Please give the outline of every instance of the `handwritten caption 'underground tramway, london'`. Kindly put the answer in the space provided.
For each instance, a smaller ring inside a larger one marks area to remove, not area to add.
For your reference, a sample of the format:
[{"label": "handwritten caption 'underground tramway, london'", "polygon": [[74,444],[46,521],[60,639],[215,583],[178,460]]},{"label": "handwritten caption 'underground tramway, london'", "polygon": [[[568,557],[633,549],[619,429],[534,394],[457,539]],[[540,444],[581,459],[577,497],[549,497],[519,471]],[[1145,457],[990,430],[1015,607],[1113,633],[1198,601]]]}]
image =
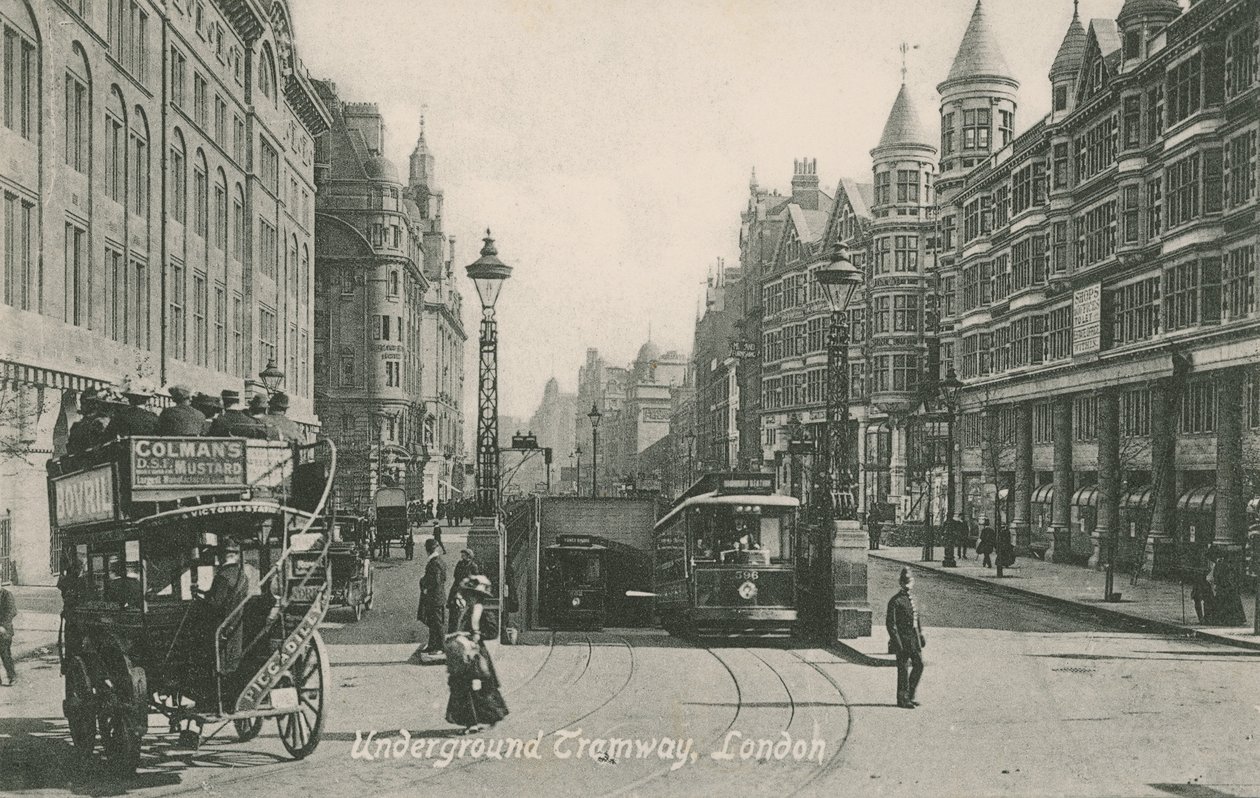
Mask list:
[{"label": "handwritten caption 'underground tramway, london'", "polygon": [[[698,762],[703,754],[696,752],[693,738],[659,737],[622,738],[586,736],[582,729],[563,729],[547,734],[540,730],[534,737],[415,737],[405,729],[395,734],[356,730],[350,758],[363,761],[404,760],[426,760],[435,768],[447,767],[457,760],[585,760],[607,764],[636,760],[668,761],[672,771]],[[783,730],[773,737],[753,737],[736,730],[727,731],[717,748],[707,753],[707,759],[719,762],[824,762],[826,743],[815,724],[811,738],[793,737]]]}]

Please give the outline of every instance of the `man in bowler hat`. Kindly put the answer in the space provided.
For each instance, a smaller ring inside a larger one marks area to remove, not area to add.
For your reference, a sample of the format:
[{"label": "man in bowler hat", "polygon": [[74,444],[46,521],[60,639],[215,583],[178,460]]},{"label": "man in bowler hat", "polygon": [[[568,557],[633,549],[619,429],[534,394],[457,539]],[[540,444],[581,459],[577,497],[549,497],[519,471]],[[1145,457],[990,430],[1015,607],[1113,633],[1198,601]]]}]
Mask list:
[{"label": "man in bowler hat", "polygon": [[113,422],[105,410],[104,403],[98,395],[96,389],[87,389],[81,394],[80,405],[83,416],[70,427],[67,445],[67,452],[72,455],[81,454],[88,450],[106,443],[113,436],[106,430]]},{"label": "man in bowler hat", "polygon": [[417,616],[428,628],[428,636],[423,653],[433,654],[442,652],[445,632],[444,615],[444,606],[447,600],[446,589],[446,566],[434,539],[425,540],[425,549],[428,556],[424,573],[420,581],[420,595]]},{"label": "man in bowler hat", "polygon": [[118,437],[154,435],[158,428],[158,416],[145,407],[151,397],[150,393],[140,388],[129,385],[124,388],[123,394],[127,401],[127,405],[118,409],[113,413],[110,431],[113,436]]},{"label": "man in bowler hat", "polygon": [[902,708],[913,709],[919,705],[914,697],[924,669],[922,651],[926,644],[915,602],[911,594],[913,578],[909,567],[903,567],[899,577],[900,589],[887,604],[886,625],[889,635],[889,651],[896,655],[897,673],[897,705]]},{"label": "man in bowler hat", "polygon": [[300,426],[286,415],[290,405],[290,397],[282,391],[277,391],[269,398],[267,414],[261,418],[262,422],[273,431],[273,436],[288,442],[302,442],[304,438]]},{"label": "man in bowler hat", "polygon": [[241,397],[239,391],[228,389],[221,392],[224,412],[212,420],[208,434],[213,437],[240,437],[256,439],[265,439],[267,435],[266,427],[257,419],[249,415],[240,407]]},{"label": "man in bowler hat", "polygon": [[167,436],[198,436],[202,434],[206,419],[202,413],[191,406],[192,393],[184,386],[172,386],[169,393],[176,404],[163,410],[159,417],[157,434]]}]

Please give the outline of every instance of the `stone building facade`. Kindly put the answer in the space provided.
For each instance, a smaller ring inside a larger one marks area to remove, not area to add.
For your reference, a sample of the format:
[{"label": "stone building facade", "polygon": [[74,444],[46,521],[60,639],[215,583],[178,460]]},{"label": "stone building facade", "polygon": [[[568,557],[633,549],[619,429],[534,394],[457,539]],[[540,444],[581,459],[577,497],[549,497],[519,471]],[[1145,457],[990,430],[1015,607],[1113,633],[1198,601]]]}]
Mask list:
[{"label": "stone building facade", "polygon": [[[1253,0],[1199,0],[1183,10],[1174,0],[1126,0],[1117,19],[1072,20],[1050,74],[1054,101],[1050,114],[1017,138],[1007,142],[1017,87],[978,6],[951,76],[942,84],[941,255],[939,274],[945,293],[945,343],[965,388],[960,428],[966,474],[966,505],[1009,524],[1019,545],[1045,542],[1059,559],[1104,560],[1111,540],[1118,539],[1120,562],[1161,573],[1197,558],[1207,541],[1238,548],[1246,539],[1248,505],[1255,503],[1260,406],[1258,313],[1256,291],[1258,231],[1257,138],[1260,133],[1260,4]],[[981,134],[993,152],[965,146]]]},{"label": "stone building facade", "polygon": [[170,384],[216,394],[224,388],[245,389],[272,359],[283,372],[295,419],[314,424],[311,350],[313,345],[314,139],[331,121],[296,53],[290,3],[117,0],[72,3],[2,0],[0,18],[4,41],[4,118],[0,122],[0,242],[3,293],[0,314],[0,511],[12,518],[14,575],[22,583],[50,583],[55,565],[48,531],[43,462],[63,452],[67,429],[78,417],[79,391],[127,379],[148,384],[164,396]]},{"label": "stone building facade", "polygon": [[332,82],[316,84],[334,120],[330,130],[318,139],[320,168],[317,204],[315,361],[316,408],[326,434],[338,445],[339,466],[334,499],[339,510],[366,513],[379,486],[393,484],[403,485],[410,500],[426,500],[418,466],[410,461],[423,453],[425,406],[420,399],[424,357],[422,317],[428,282],[424,275],[420,210],[409,197],[395,165],[384,156],[386,129],[376,104],[343,101]]}]

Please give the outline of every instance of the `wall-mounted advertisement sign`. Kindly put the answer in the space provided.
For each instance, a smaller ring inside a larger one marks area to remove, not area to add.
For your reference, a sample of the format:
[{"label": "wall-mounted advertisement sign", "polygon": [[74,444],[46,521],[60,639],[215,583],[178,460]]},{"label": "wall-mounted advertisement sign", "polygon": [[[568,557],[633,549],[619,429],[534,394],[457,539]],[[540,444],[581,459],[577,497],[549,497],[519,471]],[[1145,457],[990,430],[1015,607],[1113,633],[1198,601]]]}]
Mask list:
[{"label": "wall-mounted advertisement sign", "polygon": [[57,478],[54,482],[54,502],[56,525],[60,527],[111,520],[116,517],[116,492],[113,464],[105,464],[93,469]]},{"label": "wall-mounted advertisement sign", "polygon": [[1073,357],[1096,353],[1100,350],[1101,338],[1101,283],[1094,284],[1075,290],[1073,294]]}]

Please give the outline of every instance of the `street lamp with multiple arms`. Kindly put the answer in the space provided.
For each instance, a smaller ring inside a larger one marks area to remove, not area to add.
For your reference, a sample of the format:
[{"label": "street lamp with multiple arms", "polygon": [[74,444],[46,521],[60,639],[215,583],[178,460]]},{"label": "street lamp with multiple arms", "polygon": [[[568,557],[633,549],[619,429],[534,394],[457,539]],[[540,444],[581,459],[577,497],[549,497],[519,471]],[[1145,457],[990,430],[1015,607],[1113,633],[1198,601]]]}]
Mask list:
[{"label": "street lamp with multiple arms", "polygon": [[595,403],[593,401],[591,410],[587,415],[591,422],[592,426],[592,453],[591,457],[592,481],[592,489],[591,494],[592,498],[597,497],[597,465],[598,443],[598,429],[602,414]]},{"label": "street lamp with multiple arms", "polygon": [[954,540],[958,523],[955,507],[956,484],[955,479],[955,448],[954,423],[961,391],[964,386],[955,373],[951,366],[939,386],[946,405],[947,413],[947,447],[948,451],[947,468],[947,510],[945,550],[942,562],[943,567],[957,567],[954,551]]}]

